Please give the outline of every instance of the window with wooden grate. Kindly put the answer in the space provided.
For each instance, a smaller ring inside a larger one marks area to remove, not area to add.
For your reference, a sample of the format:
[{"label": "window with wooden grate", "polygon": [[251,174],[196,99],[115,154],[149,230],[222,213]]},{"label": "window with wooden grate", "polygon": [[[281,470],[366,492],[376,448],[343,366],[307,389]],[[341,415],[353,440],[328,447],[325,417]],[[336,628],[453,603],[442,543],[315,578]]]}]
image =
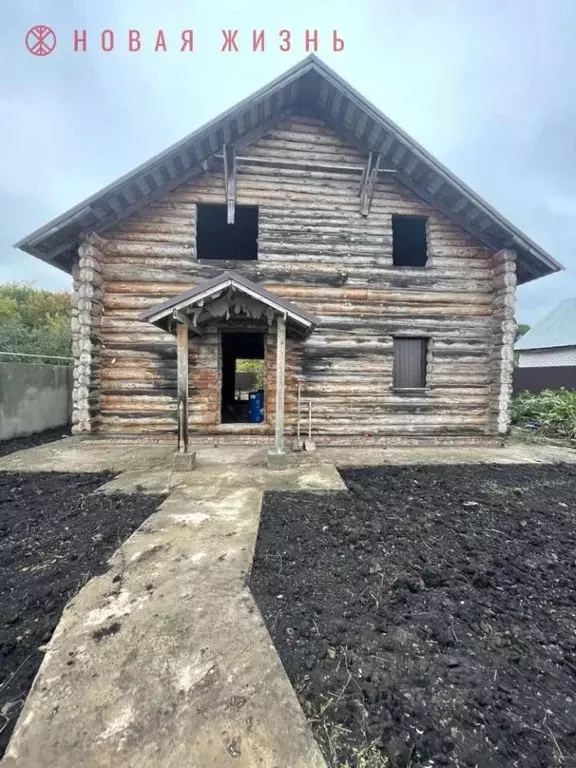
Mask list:
[{"label": "window with wooden grate", "polygon": [[427,217],[415,216],[392,215],[393,246],[393,266],[426,267],[428,255],[427,250]]},{"label": "window with wooden grate", "polygon": [[428,338],[402,337],[394,337],[393,342],[394,357],[393,368],[393,385],[395,389],[425,389],[427,382],[427,360]]}]

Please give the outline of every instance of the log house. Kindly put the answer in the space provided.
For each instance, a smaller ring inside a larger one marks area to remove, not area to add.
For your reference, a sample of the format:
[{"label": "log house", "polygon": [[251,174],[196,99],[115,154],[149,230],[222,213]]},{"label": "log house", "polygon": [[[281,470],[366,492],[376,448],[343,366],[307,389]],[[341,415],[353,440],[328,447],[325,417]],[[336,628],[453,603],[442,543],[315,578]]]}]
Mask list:
[{"label": "log house", "polygon": [[[508,432],[513,359],[515,287],[562,268],[556,261],[488,205],[315,56],[310,56],[273,82],[129,174],[18,243],[16,247],[73,274],[72,338],[74,359],[73,432],[102,438],[171,442],[184,452],[201,442],[239,441],[268,444],[281,453],[296,428],[298,382],[302,392],[301,417],[311,401],[315,442],[330,445],[494,442]],[[263,360],[264,382],[263,421],[248,422],[243,404],[235,399],[234,377],[238,359]]]}]

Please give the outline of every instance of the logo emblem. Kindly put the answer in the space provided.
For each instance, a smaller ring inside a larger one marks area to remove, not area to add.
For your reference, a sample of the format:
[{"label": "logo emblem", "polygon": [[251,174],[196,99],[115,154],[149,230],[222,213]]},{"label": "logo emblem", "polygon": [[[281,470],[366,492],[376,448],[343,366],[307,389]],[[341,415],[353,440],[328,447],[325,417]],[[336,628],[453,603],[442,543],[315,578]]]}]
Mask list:
[{"label": "logo emblem", "polygon": [[53,52],[56,46],[56,37],[55,33],[50,27],[43,25],[36,25],[31,28],[26,35],[25,42],[26,46],[30,53],[36,56],[46,56]]}]

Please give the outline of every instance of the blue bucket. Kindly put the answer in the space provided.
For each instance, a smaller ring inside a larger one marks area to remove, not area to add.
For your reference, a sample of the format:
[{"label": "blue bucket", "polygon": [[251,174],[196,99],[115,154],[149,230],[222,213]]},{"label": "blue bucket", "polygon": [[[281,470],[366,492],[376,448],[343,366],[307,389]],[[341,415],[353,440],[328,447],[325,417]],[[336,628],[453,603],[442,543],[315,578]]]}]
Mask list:
[{"label": "blue bucket", "polygon": [[264,411],[264,406],[263,391],[249,392],[248,415],[248,423],[260,423],[263,421]]}]

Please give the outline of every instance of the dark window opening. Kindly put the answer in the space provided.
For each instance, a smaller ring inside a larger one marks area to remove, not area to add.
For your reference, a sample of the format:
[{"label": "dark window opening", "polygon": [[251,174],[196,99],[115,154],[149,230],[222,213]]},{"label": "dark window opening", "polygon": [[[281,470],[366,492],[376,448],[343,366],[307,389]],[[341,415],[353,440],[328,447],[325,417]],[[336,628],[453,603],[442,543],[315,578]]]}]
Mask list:
[{"label": "dark window opening", "polygon": [[426,229],[427,221],[426,217],[412,216],[399,216],[393,215],[392,219],[393,241],[393,266],[424,267],[427,261],[427,234]]},{"label": "dark window opening", "polygon": [[235,224],[227,224],[227,206],[218,204],[197,204],[197,234],[196,239],[198,259],[241,260],[256,260],[258,248],[258,206],[235,205]]},{"label": "dark window opening", "polygon": [[221,423],[261,423],[264,418],[265,351],[264,344],[264,334],[255,332],[222,332]]},{"label": "dark window opening", "polygon": [[394,352],[393,385],[395,389],[422,389],[426,387],[427,381],[427,358],[428,340],[424,338],[393,338]]}]

